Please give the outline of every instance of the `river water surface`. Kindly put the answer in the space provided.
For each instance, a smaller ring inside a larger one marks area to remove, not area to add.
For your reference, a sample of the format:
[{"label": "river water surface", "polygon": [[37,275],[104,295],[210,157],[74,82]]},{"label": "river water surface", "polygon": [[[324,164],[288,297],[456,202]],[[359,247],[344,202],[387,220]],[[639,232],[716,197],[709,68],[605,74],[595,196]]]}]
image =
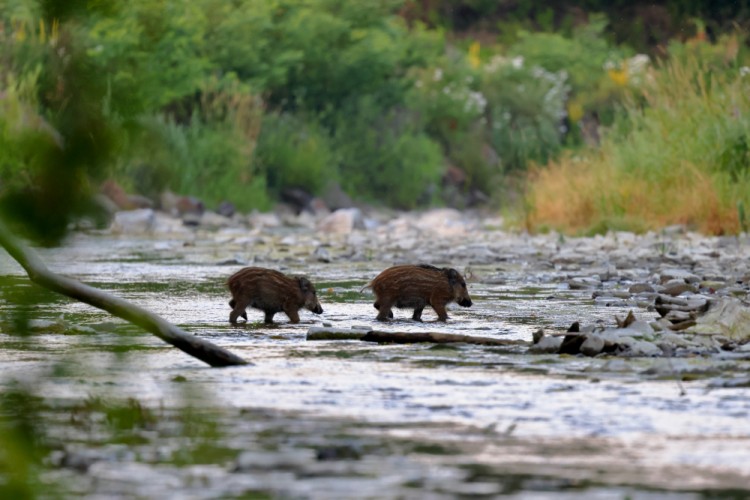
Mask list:
[{"label": "river water surface", "polygon": [[[76,234],[63,248],[38,251],[51,269],[121,296],[253,362],[251,366],[214,369],[89,306],[47,293],[34,293],[21,269],[4,253],[0,256],[2,332],[0,336],[1,390],[22,387],[41,397],[46,439],[52,444],[40,481],[59,492],[94,497],[214,498],[219,497],[351,498],[559,497],[618,498],[684,498],[750,494],[750,387],[723,383],[747,375],[750,361],[717,357],[659,358],[584,357],[525,354],[526,346],[491,347],[468,345],[380,345],[357,341],[306,341],[307,329],[324,324],[343,329],[359,325],[394,331],[435,331],[530,341],[534,330],[563,331],[574,321],[614,323],[614,315],[625,316],[633,304],[604,304],[593,300],[591,290],[573,290],[560,279],[561,269],[530,258],[485,262],[440,254],[431,259],[466,272],[474,307],[450,306],[448,324],[440,324],[428,307],[420,324],[410,320],[411,311],[394,310],[397,319],[385,325],[376,323],[371,293],[359,289],[395,260],[392,253],[372,251],[361,259],[331,245],[329,259],[310,258],[320,241],[295,240],[291,231],[248,242],[231,233],[165,238]],[[273,326],[262,324],[262,312],[248,309],[249,323],[230,327],[225,278],[249,262],[309,276],[316,285],[324,315],[301,311],[301,324],[292,325],[279,313]],[[12,323],[30,309],[32,336],[16,335]],[[648,320],[655,313],[634,310]],[[601,266],[595,258],[582,266]]]}]

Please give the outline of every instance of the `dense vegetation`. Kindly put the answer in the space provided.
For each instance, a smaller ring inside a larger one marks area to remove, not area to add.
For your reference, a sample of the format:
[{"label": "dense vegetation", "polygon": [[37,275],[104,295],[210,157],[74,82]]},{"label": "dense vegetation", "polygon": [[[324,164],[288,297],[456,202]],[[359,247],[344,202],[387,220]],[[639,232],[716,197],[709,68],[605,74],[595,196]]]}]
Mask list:
[{"label": "dense vegetation", "polygon": [[[77,212],[87,209],[73,193],[95,190],[101,180],[112,177],[131,190],[156,199],[163,190],[198,196],[211,208],[228,199],[242,210],[270,208],[286,188],[300,187],[319,195],[333,180],[356,199],[402,208],[448,203],[460,206],[488,197],[497,204],[524,206],[528,228],[554,227],[571,230],[650,227],[677,222],[693,223],[710,232],[733,232],[746,223],[748,157],[746,43],[731,30],[746,23],[749,11],[743,2],[596,2],[337,0],[135,0],[131,2],[44,2],[13,0],[0,4],[0,194],[40,220],[56,219],[62,203]],[[534,175],[525,202],[515,194],[530,167]],[[52,165],[58,161],[71,171],[63,182]],[[51,190],[58,195],[36,201],[34,194]]]}]

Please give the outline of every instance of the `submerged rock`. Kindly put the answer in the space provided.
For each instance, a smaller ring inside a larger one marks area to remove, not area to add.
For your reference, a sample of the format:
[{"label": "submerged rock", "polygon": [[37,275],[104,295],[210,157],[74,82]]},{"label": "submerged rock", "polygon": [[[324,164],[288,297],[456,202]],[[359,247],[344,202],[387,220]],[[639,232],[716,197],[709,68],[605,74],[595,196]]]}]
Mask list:
[{"label": "submerged rock", "polygon": [[694,331],[698,333],[718,333],[730,339],[743,342],[750,341],[750,308],[747,303],[736,298],[728,297],[724,297],[713,305],[706,314],[697,319]]}]

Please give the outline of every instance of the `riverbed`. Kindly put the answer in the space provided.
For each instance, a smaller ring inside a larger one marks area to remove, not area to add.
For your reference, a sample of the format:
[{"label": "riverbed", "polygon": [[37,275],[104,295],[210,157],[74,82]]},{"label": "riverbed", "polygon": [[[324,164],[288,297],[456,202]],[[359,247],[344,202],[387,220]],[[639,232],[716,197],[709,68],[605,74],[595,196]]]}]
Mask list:
[{"label": "riverbed", "polygon": [[[663,269],[683,268],[707,278],[734,280],[748,271],[748,237],[707,238],[681,229],[643,236],[622,233],[586,238],[566,238],[556,234],[530,235],[503,229],[500,220],[451,214],[439,228],[426,225],[427,214],[382,217],[367,228],[334,234],[319,232],[312,221],[214,229],[179,228],[166,232],[76,231],[61,248],[37,250],[51,269],[127,299],[251,361],[249,366],[213,369],[97,309],[32,288],[22,271],[5,253],[0,254],[0,311],[4,325],[0,340],[3,391],[23,389],[41,398],[38,413],[49,448],[39,480],[52,491],[91,497],[217,498],[222,497],[345,498],[434,498],[518,496],[588,498],[700,498],[707,494],[750,494],[750,359],[739,355],[663,357],[577,356],[527,353],[527,345],[380,345],[353,340],[306,341],[307,329],[324,324],[336,328],[363,326],[393,331],[457,333],[529,342],[536,330],[559,335],[575,322],[610,325],[631,311],[646,322],[659,316],[635,300],[597,300],[590,287],[577,287],[578,280],[598,279],[593,289],[617,289],[651,279]],[[470,309],[450,305],[448,323],[439,323],[428,307],[421,323],[410,320],[411,311],[396,309],[393,322],[376,323],[372,294],[361,288],[387,266],[406,261],[454,267],[466,276],[474,304]],[[298,325],[277,313],[275,325],[264,325],[262,312],[248,309],[249,322],[230,326],[226,277],[246,265],[264,266],[310,277],[325,312],[319,316],[303,310]],[[14,326],[26,316],[31,318],[29,336]]]}]

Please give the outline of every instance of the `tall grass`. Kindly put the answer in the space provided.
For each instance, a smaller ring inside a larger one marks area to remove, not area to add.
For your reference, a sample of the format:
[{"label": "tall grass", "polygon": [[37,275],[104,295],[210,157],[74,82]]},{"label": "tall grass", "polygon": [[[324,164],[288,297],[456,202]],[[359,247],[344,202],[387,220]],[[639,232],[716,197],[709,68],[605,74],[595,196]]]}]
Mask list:
[{"label": "tall grass", "polygon": [[750,204],[750,78],[734,59],[719,62],[699,55],[697,51],[688,51],[648,73],[645,83],[625,107],[623,117],[605,136],[600,149],[586,152],[580,156],[569,155],[547,166],[532,169],[529,183],[527,225],[532,229],[553,228],[569,232],[593,232],[614,229],[649,230],[672,224],[685,224],[697,230],[712,234],[736,233],[745,226],[744,211]]}]

